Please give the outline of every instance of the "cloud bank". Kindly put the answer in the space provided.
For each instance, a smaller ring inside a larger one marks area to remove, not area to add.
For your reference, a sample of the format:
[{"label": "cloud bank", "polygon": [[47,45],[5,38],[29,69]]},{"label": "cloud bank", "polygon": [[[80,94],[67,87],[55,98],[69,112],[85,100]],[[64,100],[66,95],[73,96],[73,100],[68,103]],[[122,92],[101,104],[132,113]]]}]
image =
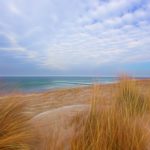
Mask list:
[{"label": "cloud bank", "polygon": [[100,68],[114,64],[119,64],[120,67],[126,64],[132,64],[141,63],[148,67],[150,63],[150,45],[149,47],[150,39],[150,0],[70,0],[14,0],[1,0],[0,11],[0,58],[5,54],[7,60],[2,64],[6,63],[9,64],[9,58],[20,59],[25,63],[29,62],[37,65],[41,68],[63,72],[78,68],[96,68]]}]

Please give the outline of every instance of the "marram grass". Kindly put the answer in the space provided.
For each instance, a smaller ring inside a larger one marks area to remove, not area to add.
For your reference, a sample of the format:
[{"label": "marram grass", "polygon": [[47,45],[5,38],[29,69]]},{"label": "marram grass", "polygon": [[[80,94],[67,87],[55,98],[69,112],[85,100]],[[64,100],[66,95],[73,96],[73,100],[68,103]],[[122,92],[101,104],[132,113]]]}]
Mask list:
[{"label": "marram grass", "polygon": [[[98,105],[99,101],[102,101],[102,97],[97,98],[96,93],[97,95],[98,89],[97,87],[93,93],[94,95],[92,100],[91,109],[87,117],[85,115],[79,116],[74,121],[78,127],[72,140],[71,146],[71,150],[148,150],[149,140],[149,131],[139,123],[143,117],[148,111],[149,105],[148,99],[143,96],[140,92],[137,86],[134,81],[127,78],[123,78],[120,82],[118,91],[114,101],[114,105],[108,108],[104,109]],[[141,118],[139,120],[139,114]]]},{"label": "marram grass", "polygon": [[25,103],[14,99],[10,99],[6,100],[1,100],[0,105],[0,150],[31,150],[32,148],[31,144],[33,139],[32,131],[30,126],[28,122],[29,121],[29,117],[25,114]]},{"label": "marram grass", "polygon": [[147,112],[148,112],[149,108],[149,101],[148,96],[141,93],[139,88],[135,80],[132,80],[126,77],[127,78],[123,78],[119,83],[119,89],[116,98],[116,104],[118,107],[116,108],[121,110],[119,111],[122,111],[123,115],[128,115],[133,116],[142,115]]}]

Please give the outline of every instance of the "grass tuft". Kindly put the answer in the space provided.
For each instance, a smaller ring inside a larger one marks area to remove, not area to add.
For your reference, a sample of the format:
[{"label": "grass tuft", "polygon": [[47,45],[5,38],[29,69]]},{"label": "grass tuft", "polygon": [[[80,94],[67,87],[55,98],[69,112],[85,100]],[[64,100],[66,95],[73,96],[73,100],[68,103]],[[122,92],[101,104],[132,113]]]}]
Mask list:
[{"label": "grass tuft", "polygon": [[136,116],[137,115],[142,115],[149,110],[149,105],[148,98],[140,92],[140,90],[137,84],[136,85],[136,81],[126,77],[123,77],[119,84],[119,88],[118,93],[116,99],[116,105],[118,105],[117,109],[120,109],[124,115]]},{"label": "grass tuft", "polygon": [[25,114],[25,106],[24,102],[18,101],[17,101],[14,99],[10,99],[6,100],[1,100],[0,107],[0,149],[5,150],[28,150],[32,149],[31,142],[32,140],[33,142],[33,137],[32,133],[31,128],[28,122],[29,121],[29,117]]},{"label": "grass tuft", "polygon": [[[77,127],[73,138],[71,144],[71,150],[146,150],[148,147],[149,133],[147,129],[146,129],[140,124],[141,118],[139,119],[138,115],[147,112],[148,107],[148,101],[146,101],[144,97],[140,95],[140,92],[136,86],[135,82],[127,78],[120,81],[118,93],[116,98],[117,100],[115,104],[110,107],[104,108],[98,104],[103,98],[101,97],[97,98],[98,91],[96,87],[92,100],[91,109],[88,115],[78,115],[74,121]],[[134,115],[136,117],[130,117]],[[124,114],[127,113],[128,115]]]}]

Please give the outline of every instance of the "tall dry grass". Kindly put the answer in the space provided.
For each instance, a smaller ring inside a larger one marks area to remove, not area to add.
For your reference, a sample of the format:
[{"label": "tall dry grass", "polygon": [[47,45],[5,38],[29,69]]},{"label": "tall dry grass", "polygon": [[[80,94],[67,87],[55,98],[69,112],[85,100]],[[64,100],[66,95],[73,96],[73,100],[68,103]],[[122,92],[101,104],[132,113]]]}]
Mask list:
[{"label": "tall dry grass", "polygon": [[147,95],[142,94],[135,80],[132,79],[127,77],[125,77],[121,79],[119,83],[119,88],[118,92],[116,96],[116,105],[118,105],[117,109],[120,109],[124,115],[128,115],[132,116],[141,115],[149,110],[149,100]]},{"label": "tall dry grass", "polygon": [[30,118],[25,114],[25,103],[21,101],[16,100],[11,98],[6,99],[8,100],[1,100],[0,105],[0,149],[3,150],[30,150],[34,148],[31,145],[31,144],[33,140],[33,133],[30,126],[28,122]]},{"label": "tall dry grass", "polygon": [[83,120],[85,121],[80,122],[80,127],[76,132],[76,134],[73,139],[71,145],[71,149],[74,150],[146,150],[148,145],[148,136],[145,130],[140,126],[136,120],[131,120],[128,118],[124,118],[121,114],[120,116],[116,110],[110,110],[108,111],[103,111],[99,113],[94,114],[90,114],[87,119]]},{"label": "tall dry grass", "polygon": [[114,100],[114,104],[110,107],[105,108],[98,106],[99,101],[102,101],[102,97],[97,98],[98,88],[95,89],[94,95],[92,99],[91,109],[88,115],[83,115],[77,116],[74,120],[74,124],[75,122],[77,127],[73,138],[71,144],[71,150],[148,150],[149,140],[149,130],[144,127],[140,122],[142,117],[139,120],[139,115],[143,114],[147,112],[149,103],[145,97],[141,95],[134,81],[127,78],[125,78],[120,81],[118,90],[116,98]]}]

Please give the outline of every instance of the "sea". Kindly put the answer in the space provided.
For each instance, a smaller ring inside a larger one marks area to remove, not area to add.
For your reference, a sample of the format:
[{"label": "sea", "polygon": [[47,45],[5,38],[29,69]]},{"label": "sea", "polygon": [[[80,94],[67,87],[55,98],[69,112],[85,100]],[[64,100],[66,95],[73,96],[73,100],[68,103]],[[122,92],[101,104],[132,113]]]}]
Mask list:
[{"label": "sea", "polygon": [[63,88],[71,88],[81,86],[87,86],[91,85],[95,83],[105,84],[117,82],[118,78],[116,77],[88,77],[80,76],[82,77],[76,76],[53,76],[39,77],[35,77],[31,76],[33,77],[0,77],[0,93],[15,92],[23,92],[27,93],[34,92],[39,92],[53,90]]}]

